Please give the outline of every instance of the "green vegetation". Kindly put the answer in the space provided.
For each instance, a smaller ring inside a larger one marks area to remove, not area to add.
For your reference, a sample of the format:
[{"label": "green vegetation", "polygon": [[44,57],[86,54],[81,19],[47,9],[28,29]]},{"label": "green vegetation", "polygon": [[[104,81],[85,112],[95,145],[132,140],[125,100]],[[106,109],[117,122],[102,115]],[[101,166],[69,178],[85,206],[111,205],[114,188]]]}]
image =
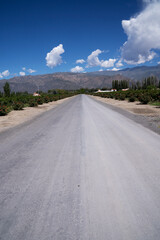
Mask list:
[{"label": "green vegetation", "polygon": [[145,78],[142,82],[136,81],[137,82],[132,82],[130,88],[131,86],[131,89],[135,90],[139,89],[138,90],[142,89],[146,89],[150,90],[153,89],[160,88],[160,81],[158,81],[158,79],[154,76],[150,76],[152,77]]},{"label": "green vegetation", "polygon": [[140,101],[140,103],[145,104],[149,103],[153,104],[156,103],[155,105],[159,106],[160,100],[160,90],[158,89],[151,90],[145,89],[147,90],[134,90],[120,91],[122,90],[115,92],[99,93],[95,93],[92,95],[99,96],[105,98],[113,98],[117,100],[128,100],[129,102]]},{"label": "green vegetation", "polygon": [[0,116],[4,116],[8,114],[10,111],[15,110],[23,110],[24,107],[38,107],[36,106],[41,105],[44,103],[48,103],[54,101],[58,101],[56,100],[62,99],[73,96],[78,94],[85,93],[93,92],[96,90],[94,89],[90,90],[86,89],[82,89],[73,91],[63,90],[57,89],[49,90],[48,93],[45,93],[41,91],[39,92],[39,96],[33,96],[32,94],[28,94],[27,92],[20,93],[22,92],[11,92],[10,87],[8,82],[6,82],[3,88],[4,89],[4,93],[0,92]]},{"label": "green vegetation", "polygon": [[112,82],[112,86],[113,88],[119,90],[115,92],[102,92],[94,93],[93,95],[102,97],[107,98],[115,98],[113,99],[124,101],[122,100],[127,100],[130,102],[138,101],[142,104],[148,104],[148,103],[156,106],[160,106],[160,90],[159,85],[160,87],[160,81],[159,81],[154,77],[148,77],[150,78],[146,78],[142,83],[138,82],[130,84],[130,89],[129,89],[126,91],[122,91],[123,88],[128,88],[129,84],[128,82],[124,80],[122,81],[115,80]]},{"label": "green vegetation", "polygon": [[119,80],[121,81],[116,80],[113,80],[112,83],[112,88],[115,89],[120,90],[124,89],[129,88],[129,81],[125,80]]},{"label": "green vegetation", "polygon": [[10,87],[8,82],[6,82],[3,88],[4,90],[4,96],[6,97],[10,97],[10,93],[11,93]]}]

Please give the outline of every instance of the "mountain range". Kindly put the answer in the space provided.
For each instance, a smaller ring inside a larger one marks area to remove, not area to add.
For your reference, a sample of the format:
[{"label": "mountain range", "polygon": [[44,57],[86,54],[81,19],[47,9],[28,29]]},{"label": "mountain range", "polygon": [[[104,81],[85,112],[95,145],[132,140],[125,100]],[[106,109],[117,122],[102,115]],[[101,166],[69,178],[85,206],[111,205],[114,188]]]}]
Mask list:
[{"label": "mountain range", "polygon": [[1,92],[6,81],[9,82],[12,91],[18,92],[22,92],[27,91],[31,93],[38,90],[41,90],[45,92],[51,89],[64,89],[73,90],[83,88],[95,88],[112,87],[112,80],[124,80],[137,81],[141,81],[145,78],[151,76],[155,76],[160,80],[160,65],[155,66],[143,66],[131,68],[127,68],[122,70],[116,71],[107,71],[83,73],[67,73],[69,72],[58,73],[39,75],[31,75],[14,77],[10,79],[6,79],[0,80],[0,90]]}]

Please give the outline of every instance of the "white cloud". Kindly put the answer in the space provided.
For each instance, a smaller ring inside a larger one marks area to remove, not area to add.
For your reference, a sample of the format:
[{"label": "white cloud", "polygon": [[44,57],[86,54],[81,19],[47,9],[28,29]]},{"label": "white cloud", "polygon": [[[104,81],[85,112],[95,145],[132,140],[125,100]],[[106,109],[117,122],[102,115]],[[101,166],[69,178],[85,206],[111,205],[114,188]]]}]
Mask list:
[{"label": "white cloud", "polygon": [[77,66],[73,68],[72,67],[71,72],[75,73],[78,72],[84,72],[84,68],[79,66]]},{"label": "white cloud", "polygon": [[20,77],[21,76],[25,76],[26,75],[25,72],[19,72]]},{"label": "white cloud", "polygon": [[85,60],[83,59],[78,59],[76,62],[77,64],[81,64],[85,63]]},{"label": "white cloud", "polygon": [[87,59],[88,67],[102,66],[101,65],[101,63],[98,57],[102,52],[100,49],[98,49],[94,51],[89,55]]},{"label": "white cloud", "polygon": [[0,78],[3,78],[3,76],[0,72]]},{"label": "white cloud", "polygon": [[112,71],[117,71],[121,70],[117,68],[113,68],[113,69],[110,70]]},{"label": "white cloud", "polygon": [[104,69],[99,69],[99,72],[102,72],[103,70]]},{"label": "white cloud", "polygon": [[123,66],[122,59],[121,59],[116,63],[116,67],[122,67]]},{"label": "white cloud", "polygon": [[99,49],[98,49],[94,51],[88,56],[87,61],[88,64],[87,67],[92,67],[99,66],[104,68],[108,68],[113,67],[116,61],[116,59],[102,60],[100,60],[98,56],[100,56],[98,55],[102,53],[103,52]]},{"label": "white cloud", "polygon": [[28,69],[25,67],[22,68],[23,72],[27,72],[32,73],[36,72],[36,70],[30,68]]},{"label": "white cloud", "polygon": [[51,68],[56,67],[56,66],[61,64],[63,62],[62,59],[61,54],[63,54],[65,52],[63,48],[63,45],[62,44],[58,44],[60,45],[56,47],[51,50],[51,52],[47,53],[46,60],[46,65]]},{"label": "white cloud", "polygon": [[124,30],[128,37],[127,41],[126,41],[121,49],[122,51],[122,57],[125,62],[129,64],[139,64],[144,63],[151,60],[155,57],[156,54],[153,49],[160,49],[160,2],[158,1],[144,1],[142,2],[148,3],[146,7],[140,14],[135,17],[130,19],[131,20],[123,20],[122,22],[122,26]]},{"label": "white cloud", "polygon": [[160,64],[160,60],[159,62],[156,63]]},{"label": "white cloud", "polygon": [[113,67],[116,61],[116,59],[111,59],[107,60],[104,61],[103,59],[101,62],[101,67],[108,68]]},{"label": "white cloud", "polygon": [[1,76],[8,77],[10,74],[9,70],[6,70],[1,73],[3,75]]},{"label": "white cloud", "polygon": [[142,0],[144,4],[145,3],[146,4],[159,2],[159,0]]},{"label": "white cloud", "polygon": [[31,69],[26,70],[30,73],[33,73],[37,71],[35,70],[34,70],[30,68]]}]

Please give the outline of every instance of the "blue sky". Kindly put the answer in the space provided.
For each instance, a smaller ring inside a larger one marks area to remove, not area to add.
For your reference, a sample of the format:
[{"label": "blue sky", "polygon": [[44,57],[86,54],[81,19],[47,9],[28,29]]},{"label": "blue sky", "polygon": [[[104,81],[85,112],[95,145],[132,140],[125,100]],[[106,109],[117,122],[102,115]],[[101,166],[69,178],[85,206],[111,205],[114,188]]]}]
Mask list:
[{"label": "blue sky", "polygon": [[[160,60],[159,56],[160,54],[160,2],[155,0],[140,0],[130,1],[126,0],[118,1],[119,0],[109,1],[96,0],[88,1],[72,1],[58,0],[60,1],[24,0],[0,0],[0,29],[1,34],[0,49],[0,78],[10,78],[15,75],[42,74],[57,72],[80,72],[119,69],[140,65],[156,65]],[[76,61],[80,59],[84,61]]]}]

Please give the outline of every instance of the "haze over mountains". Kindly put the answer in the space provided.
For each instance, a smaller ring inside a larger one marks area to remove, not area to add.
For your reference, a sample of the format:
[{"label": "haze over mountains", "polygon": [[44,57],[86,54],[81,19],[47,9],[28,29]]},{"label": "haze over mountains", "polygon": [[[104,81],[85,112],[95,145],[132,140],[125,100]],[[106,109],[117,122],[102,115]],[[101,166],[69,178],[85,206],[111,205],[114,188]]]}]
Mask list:
[{"label": "haze over mountains", "polygon": [[80,73],[66,73],[68,72],[61,73],[57,73],[41,75],[37,75],[31,76],[32,75],[15,77],[7,80],[0,80],[0,90],[1,92],[6,81],[10,83],[11,89],[12,91],[21,92],[27,91],[31,93],[38,90],[47,91],[50,89],[66,89],[71,90],[83,88],[95,88],[112,87],[112,80],[124,80],[137,81],[141,81],[145,78],[153,75],[160,79],[160,65],[151,67],[145,66],[129,68],[117,71],[104,71],[100,72]]}]

